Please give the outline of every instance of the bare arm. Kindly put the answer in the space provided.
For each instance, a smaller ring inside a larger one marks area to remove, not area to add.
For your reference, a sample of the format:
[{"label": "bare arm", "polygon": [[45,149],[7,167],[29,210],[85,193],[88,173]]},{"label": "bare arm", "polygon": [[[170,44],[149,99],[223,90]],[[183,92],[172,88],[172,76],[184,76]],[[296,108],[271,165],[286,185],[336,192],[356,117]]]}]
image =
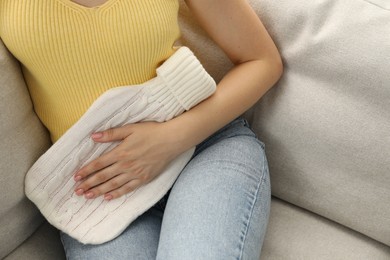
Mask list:
[{"label": "bare arm", "polygon": [[180,133],[179,140],[185,149],[197,144],[217,130],[247,110],[267,92],[281,76],[282,70],[282,63],[278,52],[272,40],[258,17],[245,0],[187,0],[186,2],[202,26],[216,43],[220,46],[236,66],[225,76],[218,86],[217,92],[211,97],[196,107],[168,123],[176,133]]},{"label": "bare arm", "polygon": [[282,74],[282,65],[280,56],[272,40],[260,20],[245,0],[187,0],[186,2],[201,25],[215,42],[219,45],[235,65],[232,69],[219,83],[215,94],[189,111],[165,123],[138,123],[105,131],[91,136],[97,142],[110,142],[121,139],[121,144],[114,150],[103,155],[80,170],[75,176],[76,181],[81,179],[81,183],[76,189],[77,195],[84,195],[88,198],[94,198],[104,194],[107,200],[119,197],[150,181],[163,171],[166,165],[178,155],[191,147],[195,146],[229,122],[244,112],[260,99],[275,83]]}]

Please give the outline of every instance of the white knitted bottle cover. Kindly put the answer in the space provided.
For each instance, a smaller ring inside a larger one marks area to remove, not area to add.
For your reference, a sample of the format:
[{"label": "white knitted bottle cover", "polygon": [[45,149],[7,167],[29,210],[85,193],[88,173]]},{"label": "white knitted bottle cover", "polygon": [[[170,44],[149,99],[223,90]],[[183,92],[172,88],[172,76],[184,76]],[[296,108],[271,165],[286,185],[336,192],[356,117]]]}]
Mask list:
[{"label": "white knitted bottle cover", "polygon": [[85,244],[100,244],[115,238],[134,220],[161,199],[171,187],[178,176],[193,154],[194,148],[185,152],[172,161],[165,171],[149,183],[128,194],[110,201],[103,200],[103,196],[89,200],[75,194],[74,190],[76,186],[73,176],[76,171],[96,158],[117,146],[119,142],[107,143],[95,143],[91,138],[92,133],[127,124],[143,121],[154,121],[161,122],[169,120],[194,106],[214,93],[216,86],[215,82],[207,73],[192,52],[187,47],[181,47],[157,69],[157,76],[151,80],[141,85],[119,87],[109,90],[99,97],[77,123],[73,126],[44,154],[37,161],[28,172],[25,179],[25,191],[28,198],[35,203],[43,215],[52,225]]}]

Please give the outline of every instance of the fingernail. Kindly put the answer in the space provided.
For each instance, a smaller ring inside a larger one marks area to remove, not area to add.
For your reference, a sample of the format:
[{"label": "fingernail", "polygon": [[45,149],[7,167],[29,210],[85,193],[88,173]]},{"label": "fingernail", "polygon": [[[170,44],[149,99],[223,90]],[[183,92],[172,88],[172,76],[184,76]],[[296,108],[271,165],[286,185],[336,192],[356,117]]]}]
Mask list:
[{"label": "fingernail", "polygon": [[104,197],[104,199],[108,201],[113,199],[113,196],[110,194],[106,194]]},{"label": "fingernail", "polygon": [[77,176],[74,177],[74,180],[77,181],[81,180],[82,177],[77,175]]},{"label": "fingernail", "polygon": [[91,192],[89,192],[85,194],[85,197],[88,199],[90,199],[94,197],[94,194]]},{"label": "fingernail", "polygon": [[97,133],[93,133],[92,136],[93,139],[98,139],[102,137],[103,135],[103,133],[99,132]]},{"label": "fingernail", "polygon": [[78,189],[75,191],[76,195],[80,196],[83,195],[84,192],[83,189]]}]

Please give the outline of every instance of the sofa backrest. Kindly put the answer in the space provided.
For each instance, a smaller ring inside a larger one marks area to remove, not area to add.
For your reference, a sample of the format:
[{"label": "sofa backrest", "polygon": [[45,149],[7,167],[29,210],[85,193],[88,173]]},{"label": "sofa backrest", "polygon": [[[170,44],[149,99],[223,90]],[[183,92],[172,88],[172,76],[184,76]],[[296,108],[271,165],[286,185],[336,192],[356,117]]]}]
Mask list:
[{"label": "sofa backrest", "polygon": [[[388,1],[378,0],[249,0],[274,39],[281,52],[285,67],[284,75],[277,85],[268,92],[253,109],[252,124],[259,137],[265,142],[270,168],[273,195],[342,224],[390,246],[390,67],[390,5]],[[180,24],[183,30],[182,43],[193,49],[210,73],[219,80],[231,65],[225,56],[207,37],[193,19],[181,0]]]},{"label": "sofa backrest", "polygon": [[20,66],[0,41],[0,132],[1,136],[0,155],[0,190],[2,194],[0,198],[0,260],[14,249],[23,241],[30,236],[43,221],[43,220],[36,208],[24,195],[24,177],[27,171],[35,161],[50,145],[49,136],[34,113],[29,94],[23,79]]}]

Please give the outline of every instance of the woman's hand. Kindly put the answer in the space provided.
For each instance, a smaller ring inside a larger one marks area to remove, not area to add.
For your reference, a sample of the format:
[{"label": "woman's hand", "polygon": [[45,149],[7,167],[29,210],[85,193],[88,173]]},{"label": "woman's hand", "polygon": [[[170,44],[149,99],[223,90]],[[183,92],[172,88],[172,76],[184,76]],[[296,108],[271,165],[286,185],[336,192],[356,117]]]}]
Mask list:
[{"label": "woman's hand", "polygon": [[139,187],[149,182],[162,172],[167,165],[172,160],[180,153],[179,144],[176,142],[171,130],[167,128],[165,123],[147,122],[132,124],[93,134],[92,137],[94,141],[103,143],[107,142],[122,141],[119,145],[109,152],[107,152],[80,169],[74,176],[75,180],[80,182],[75,191],[78,196],[84,195],[88,200],[104,194],[104,199],[109,200],[116,198],[133,191]]}]

